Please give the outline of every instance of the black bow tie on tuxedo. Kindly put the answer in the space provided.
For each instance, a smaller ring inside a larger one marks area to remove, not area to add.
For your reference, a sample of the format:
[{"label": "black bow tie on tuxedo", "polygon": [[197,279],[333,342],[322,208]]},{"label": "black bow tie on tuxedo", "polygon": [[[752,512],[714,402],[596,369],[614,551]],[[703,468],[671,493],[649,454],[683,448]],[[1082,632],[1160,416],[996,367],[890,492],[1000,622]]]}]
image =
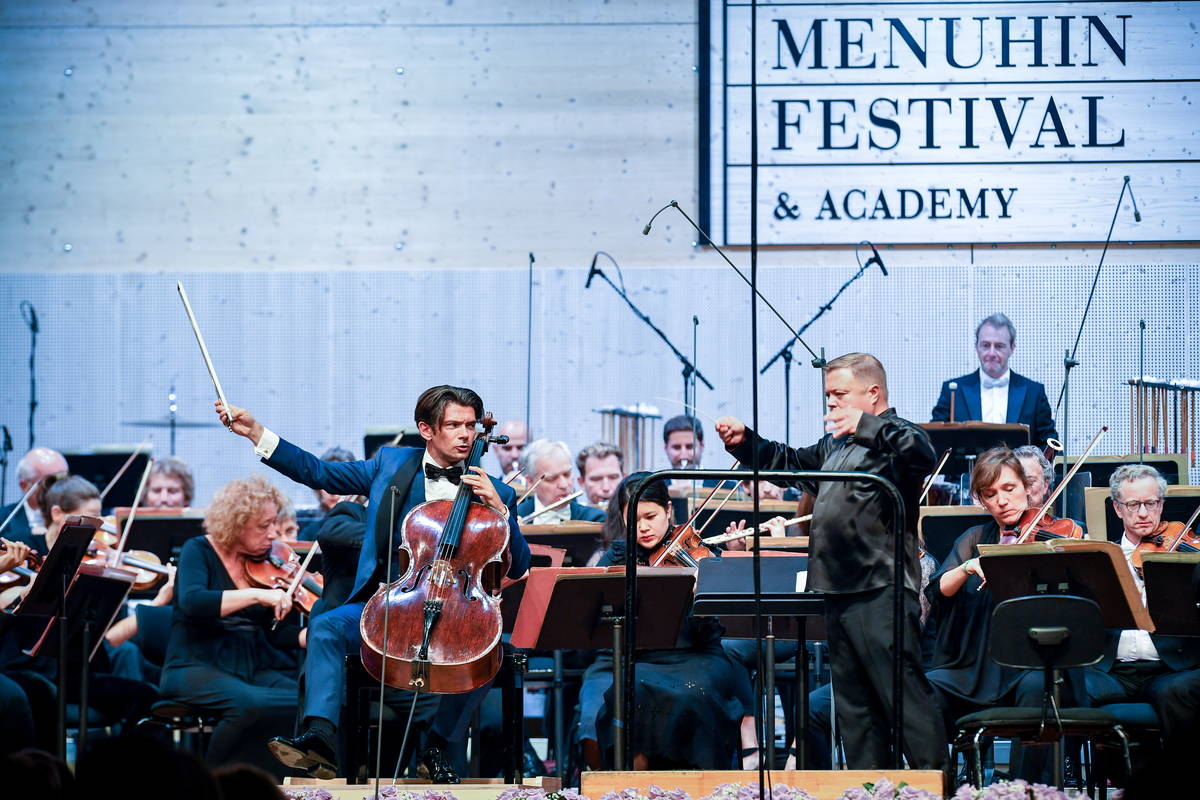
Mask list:
[{"label": "black bow tie on tuxedo", "polygon": [[463,473],[463,468],[459,466],[453,466],[445,468],[441,468],[431,463],[425,463],[424,467],[427,478],[435,481],[440,479],[444,479],[456,485],[460,484]]}]

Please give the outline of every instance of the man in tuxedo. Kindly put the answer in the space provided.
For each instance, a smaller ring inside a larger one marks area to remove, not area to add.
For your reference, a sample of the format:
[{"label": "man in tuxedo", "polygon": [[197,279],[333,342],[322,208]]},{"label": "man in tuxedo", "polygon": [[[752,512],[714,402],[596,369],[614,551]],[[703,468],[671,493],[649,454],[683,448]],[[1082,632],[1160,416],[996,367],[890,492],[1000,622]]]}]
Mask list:
[{"label": "man in tuxedo", "polygon": [[[364,605],[383,581],[400,578],[397,546],[400,534],[389,531],[390,521],[402,522],[409,510],[425,501],[454,499],[460,483],[470,486],[478,500],[506,516],[509,524],[510,579],[520,578],[529,570],[530,551],[517,526],[514,491],[486,474],[481,467],[463,468],[476,434],[476,423],[483,413],[483,401],[473,390],[449,386],[435,386],[425,391],[417,401],[414,415],[425,449],[383,447],[368,461],[326,462],[269,431],[244,409],[230,405],[232,431],[250,440],[264,463],[295,481],[339,495],[366,495],[369,499],[364,537],[355,582],[347,602],[312,619],[308,632],[303,705],[303,730],[297,738],[277,737],[268,744],[275,756],[287,766],[303,769],[322,779],[336,776],[335,736],[345,689],[344,658],[360,653],[359,624]],[[486,691],[487,685],[471,693],[444,695],[422,758],[435,784],[460,782],[444,756],[448,743],[462,740],[470,715]],[[218,402],[217,413],[226,419]]]},{"label": "man in tuxedo", "polygon": [[571,493],[573,468],[571,452],[563,442],[538,439],[526,446],[521,458],[528,480],[537,483],[532,495],[518,505],[517,510],[518,517],[522,519],[529,517],[532,524],[556,524],[571,520],[604,521],[605,512],[573,500],[566,506],[543,510],[563,500]]},{"label": "man in tuxedo", "polygon": [[600,509],[606,509],[611,498],[625,476],[623,454],[620,448],[608,442],[597,441],[582,449],[576,456],[576,465],[579,473],[578,484],[585,494],[587,504]]},{"label": "man in tuxedo", "polygon": [[[1111,630],[1108,635],[1104,657],[1097,666],[1088,668],[1085,675],[1087,691],[1094,705],[1143,701],[1153,705],[1162,724],[1164,744],[1169,746],[1174,735],[1187,732],[1200,717],[1200,639],[1159,635],[1141,630]],[[1145,602],[1145,587],[1130,558],[1141,540],[1154,536],[1161,521],[1167,482],[1156,469],[1148,465],[1130,464],[1118,468],[1110,478],[1110,491],[1115,511],[1122,521],[1124,530],[1121,545],[1134,580]]]},{"label": "man in tuxedo", "polygon": [[[1056,437],[1057,433],[1044,386],[1010,370],[1008,361],[1015,349],[1015,328],[1006,315],[997,312],[983,320],[976,329],[976,351],[981,366],[978,370],[943,383],[940,395],[931,415],[932,422],[983,420],[990,423],[1021,423],[1029,426],[1032,443],[1043,449],[1048,439]],[[950,416],[952,394],[954,398],[954,420]],[[958,384],[952,392],[950,384]]]},{"label": "man in tuxedo", "polygon": [[518,420],[508,420],[498,425],[497,434],[510,437],[507,443],[494,445],[492,449],[498,461],[500,478],[506,479],[515,473],[519,466],[520,457],[523,450],[530,440],[530,431],[525,422]]},{"label": "man in tuxedo", "polygon": [[7,539],[25,544],[39,555],[44,556],[48,554],[45,536],[47,526],[40,509],[42,490],[39,483],[50,475],[68,473],[68,466],[64,457],[56,451],[45,447],[36,447],[27,452],[18,463],[18,483],[23,496],[31,487],[38,485],[25,502],[22,509],[17,510],[19,500],[0,509],[0,523],[12,516],[11,520],[1,533]]}]

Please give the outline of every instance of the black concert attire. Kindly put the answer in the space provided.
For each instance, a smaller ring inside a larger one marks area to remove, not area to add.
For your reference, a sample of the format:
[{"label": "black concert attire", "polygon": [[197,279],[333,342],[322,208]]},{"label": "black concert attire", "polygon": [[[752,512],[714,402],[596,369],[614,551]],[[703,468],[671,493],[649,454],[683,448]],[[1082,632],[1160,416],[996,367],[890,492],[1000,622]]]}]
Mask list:
[{"label": "black concert attire", "polygon": [[[1194,729],[1200,717],[1200,638],[1167,636],[1141,631],[1112,631],[1108,632],[1103,660],[1099,664],[1086,670],[1085,675],[1087,691],[1094,705],[1142,701],[1150,703],[1158,714],[1166,743],[1175,735]],[[1121,543],[1128,563],[1134,547],[1124,536]],[[1129,564],[1136,583],[1145,601],[1144,583]]]},{"label": "black concert attire", "polygon": [[[44,528],[39,531],[40,535],[34,535],[26,508],[21,508],[13,517],[6,527],[0,532],[0,536],[12,541],[26,544],[37,554],[44,557],[48,554],[49,550],[46,540]],[[0,522],[4,522],[21,501],[0,508]]]},{"label": "black concert attire", "polygon": [[[1041,448],[1045,448],[1048,439],[1057,437],[1053,416],[1047,397],[1044,385],[1009,370],[1007,381],[1007,409],[1004,422],[1029,425],[1031,442]],[[957,383],[958,387],[955,393],[955,423],[983,419],[981,370],[977,370],[943,383],[937,403],[931,413],[931,422],[944,422],[950,420],[951,391],[949,387],[950,383]],[[1004,381],[1006,376],[1001,376],[1000,381]]]},{"label": "black concert attire", "polygon": [[[807,584],[809,590],[826,593],[826,624],[839,723],[850,769],[873,769],[889,767],[893,663],[893,508],[888,496],[871,483],[817,482]],[[903,630],[904,754],[913,768],[944,768],[948,760],[941,717],[927,712],[934,704],[934,695],[921,669],[918,589],[921,576],[916,535],[917,501],[923,481],[935,465],[935,454],[926,433],[890,408],[877,415],[863,413],[855,433],[837,440],[828,434],[811,447],[794,448],[765,440],[747,428],[744,443],[728,450],[744,464],[758,463],[762,469],[787,470],[865,471],[891,480],[905,499],[905,571]]]},{"label": "black concert attire", "polygon": [[[563,520],[595,522],[603,522],[607,516],[604,510],[585,505],[576,500],[572,500],[567,508],[556,509],[549,512],[545,512],[547,517],[557,514],[560,516],[567,515]],[[535,512],[535,498],[531,496],[523,501],[517,506],[516,511],[519,518],[525,518]],[[535,517],[534,524],[540,524],[539,520]]]},{"label": "black concert attire", "polygon": [[[728,769],[734,762],[740,739],[739,725],[750,693],[743,671],[728,658],[720,645],[723,628],[716,618],[688,616],[674,649],[637,651],[635,701],[637,728],[629,732],[628,752],[645,754],[654,768]],[[612,746],[611,732],[613,692],[611,651],[602,651],[585,673],[580,692],[581,721],[577,740],[596,739],[605,754]],[[616,540],[600,559],[598,566],[625,565],[625,540]],[[647,554],[639,548],[638,564],[647,564]]]},{"label": "black concert attire", "polygon": [[344,501],[333,506],[326,516],[316,522],[313,538],[320,546],[322,563],[321,574],[324,580],[324,586],[321,598],[314,604],[312,616],[316,617],[325,611],[339,607],[348,600],[354,586],[360,551],[366,532],[367,509],[363,503]]},{"label": "black concert attire", "polygon": [[208,763],[248,762],[279,776],[285,774],[263,745],[268,736],[293,724],[297,702],[296,659],[301,628],[294,613],[272,630],[274,609],[257,603],[222,617],[220,611],[223,592],[238,589],[208,538],[200,535],[187,541],[181,551],[177,569],[172,630],[160,686],[163,695],[220,713],[221,717],[212,734],[207,756]]}]

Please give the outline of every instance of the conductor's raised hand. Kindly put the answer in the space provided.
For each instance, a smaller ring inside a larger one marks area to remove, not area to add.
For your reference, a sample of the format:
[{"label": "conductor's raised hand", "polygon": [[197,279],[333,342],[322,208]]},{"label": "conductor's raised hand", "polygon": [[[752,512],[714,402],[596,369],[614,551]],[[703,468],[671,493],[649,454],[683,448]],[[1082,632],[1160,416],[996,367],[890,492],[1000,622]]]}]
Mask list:
[{"label": "conductor's raised hand", "polygon": [[506,510],[506,506],[500,498],[495,486],[483,468],[478,466],[472,466],[462,477],[462,482],[472,487],[474,494],[490,507],[503,514]]},{"label": "conductor's raised hand", "polygon": [[228,405],[229,415],[226,415],[224,406],[218,399],[214,404],[216,412],[222,423],[234,433],[250,440],[253,444],[257,445],[263,434],[264,428],[247,410],[232,404]]},{"label": "conductor's raised hand", "polygon": [[745,439],[746,429],[746,425],[736,418],[729,416],[725,416],[716,420],[716,430],[720,438],[727,448],[739,446]]},{"label": "conductor's raised hand", "polygon": [[834,438],[841,438],[855,433],[863,414],[861,409],[848,407],[844,408],[833,408],[823,417],[826,432],[832,434]]}]

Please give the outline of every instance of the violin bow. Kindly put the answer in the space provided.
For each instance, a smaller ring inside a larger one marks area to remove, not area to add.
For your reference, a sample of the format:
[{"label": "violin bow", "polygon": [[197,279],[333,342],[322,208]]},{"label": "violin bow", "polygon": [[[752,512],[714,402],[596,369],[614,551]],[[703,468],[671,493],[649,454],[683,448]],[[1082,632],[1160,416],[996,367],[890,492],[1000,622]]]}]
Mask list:
[{"label": "violin bow", "polygon": [[543,475],[538,477],[538,478],[517,501],[515,505],[520,505],[524,500],[528,498],[537,487],[543,481],[545,476]]},{"label": "violin bow", "polygon": [[[703,533],[716,517],[716,516],[725,506],[734,495],[736,491],[736,484],[726,495],[714,510],[711,512],[709,517],[701,527],[696,531],[698,536],[702,536]],[[723,479],[720,485],[723,485],[724,481]]]},{"label": "violin bow", "polygon": [[1046,499],[1036,515],[1030,521],[1018,537],[1015,543],[1020,544],[1026,543],[1027,538],[1036,527],[1039,521],[1046,515],[1060,495],[1066,488],[1107,431],[1108,426],[1102,426],[1094,436],[1086,449],[1079,457],[1057,486]]},{"label": "violin bow", "polygon": [[126,545],[130,530],[136,517],[136,513],[142,499],[143,493],[153,466],[154,461],[151,457],[147,462],[142,475],[128,516],[116,546],[110,553],[110,564],[114,566],[119,564]]},{"label": "violin bow", "polygon": [[[291,599],[294,595],[298,587],[307,573],[312,560],[320,548],[318,542],[313,542],[312,546],[309,550],[301,564],[299,569],[285,593],[285,597]],[[280,620],[277,619],[272,622],[272,632],[276,629]]]},{"label": "violin bow", "polygon": [[952,452],[952,448],[947,448],[942,455],[940,460],[935,468],[926,481],[922,492],[918,501],[918,505],[922,505],[931,489],[933,484],[948,460]]},{"label": "violin bow", "polygon": [[502,481],[506,485],[510,485],[519,477],[523,474],[525,470],[524,467],[519,467],[518,469]]},{"label": "violin bow", "polygon": [[1168,552],[1174,552],[1181,542],[1188,531],[1192,529],[1198,517],[1200,517],[1200,505],[1198,505],[1186,522],[1178,535],[1172,543],[1170,547],[1165,549]]},{"label": "violin bow", "polygon": [[177,281],[177,288],[201,351],[204,360],[222,407],[225,412],[226,428],[232,431],[232,416],[220,382],[210,356],[187,295],[181,281]]},{"label": "violin bow", "polygon": [[102,503],[108,494],[132,464],[136,458],[149,443],[153,437],[153,432],[142,441],[126,460],[118,471],[100,493],[99,497]]},{"label": "violin bow", "polygon": [[518,524],[526,524],[536,517],[546,512],[555,510],[575,500],[583,494],[582,489],[561,499],[547,506],[540,510],[530,514],[523,518],[519,519]]}]

